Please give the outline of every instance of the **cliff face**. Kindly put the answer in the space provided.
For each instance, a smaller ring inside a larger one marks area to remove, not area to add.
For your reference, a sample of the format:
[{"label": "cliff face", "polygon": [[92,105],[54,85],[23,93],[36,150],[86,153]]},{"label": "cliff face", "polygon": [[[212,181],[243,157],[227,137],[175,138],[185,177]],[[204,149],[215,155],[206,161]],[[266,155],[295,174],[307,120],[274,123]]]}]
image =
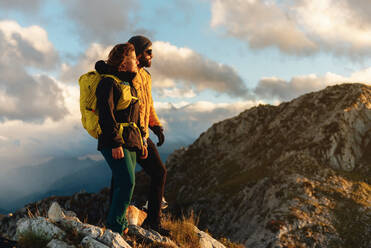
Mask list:
[{"label": "cliff face", "polygon": [[371,247],[371,106],[371,86],[359,84],[343,84],[330,87],[318,92],[307,94],[278,106],[263,105],[246,110],[237,116],[215,124],[204,133],[190,146],[176,151],[167,159],[168,181],[165,194],[169,202],[181,209],[192,209],[200,214],[200,223],[214,233],[227,236],[250,247]]}]

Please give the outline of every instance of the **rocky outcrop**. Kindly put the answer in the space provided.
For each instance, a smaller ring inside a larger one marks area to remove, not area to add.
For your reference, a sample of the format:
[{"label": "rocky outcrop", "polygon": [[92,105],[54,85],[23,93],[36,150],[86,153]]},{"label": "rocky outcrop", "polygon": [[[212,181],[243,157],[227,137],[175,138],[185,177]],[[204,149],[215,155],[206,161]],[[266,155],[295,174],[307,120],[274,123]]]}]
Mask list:
[{"label": "rocky outcrop", "polygon": [[277,106],[261,105],[245,111],[235,117],[216,123],[199,137],[191,146],[175,151],[167,160],[168,176],[165,194],[173,211],[191,209],[200,214],[200,225],[217,235],[226,236],[249,247],[371,247],[371,154],[371,87],[363,84],[343,84],[330,87],[318,92],[311,93]]},{"label": "rocky outcrop", "polygon": [[[138,248],[153,247],[169,247],[178,248],[183,246],[182,243],[178,244],[169,238],[161,235],[155,231],[145,229],[140,227],[147,214],[130,204],[127,214],[129,225],[129,235],[123,236],[108,229],[103,226],[98,226],[82,222],[76,213],[70,210],[64,210],[57,201],[52,202],[49,209],[45,209],[46,203],[50,203],[50,199],[45,199],[39,202],[39,213],[31,212],[32,203],[26,206],[27,214],[22,214],[23,210],[18,211],[11,216],[7,216],[4,222],[0,222],[1,227],[5,223],[8,228],[7,232],[2,232],[0,236],[5,236],[9,239],[0,238],[0,247],[12,247],[18,245],[13,240],[21,240],[26,235],[30,240],[30,235],[40,237],[47,242],[46,247],[70,248],[77,247],[100,248],[117,248],[121,247],[126,248],[134,247]],[[224,248],[224,245],[199,229],[193,225],[194,232],[199,238],[199,248]],[[47,216],[38,216],[40,212],[47,213]],[[96,194],[89,194],[91,198],[97,198]],[[75,195],[70,198],[80,198]],[[84,192],[84,197],[86,200],[87,196]],[[105,193],[105,189],[100,193]],[[54,200],[59,198],[52,197]],[[85,208],[89,208],[88,204]]]},{"label": "rocky outcrop", "polygon": [[131,246],[125,241],[121,235],[110,230],[101,228],[88,224],[83,223],[76,217],[67,217],[66,215],[60,207],[58,203],[54,202],[48,212],[49,214],[48,218],[44,217],[30,218],[22,218],[17,223],[16,240],[21,239],[22,235],[30,235],[30,233],[40,236],[50,241],[46,247],[75,247],[80,244],[71,244],[71,236],[67,233],[77,233],[81,240],[80,246],[90,247],[96,247],[131,248]]},{"label": "rocky outcrop", "polygon": [[13,240],[16,233],[16,223],[21,219],[27,217],[42,216],[46,217],[53,202],[58,202],[58,204],[63,210],[67,210],[63,213],[67,216],[73,217],[74,215],[81,220],[90,224],[99,226],[103,226],[103,222],[108,211],[109,205],[109,189],[105,188],[98,193],[94,194],[83,192],[78,192],[71,196],[53,196],[40,200],[36,202],[27,204],[23,208],[18,210],[13,213],[3,217],[0,221],[0,235],[6,238]]}]

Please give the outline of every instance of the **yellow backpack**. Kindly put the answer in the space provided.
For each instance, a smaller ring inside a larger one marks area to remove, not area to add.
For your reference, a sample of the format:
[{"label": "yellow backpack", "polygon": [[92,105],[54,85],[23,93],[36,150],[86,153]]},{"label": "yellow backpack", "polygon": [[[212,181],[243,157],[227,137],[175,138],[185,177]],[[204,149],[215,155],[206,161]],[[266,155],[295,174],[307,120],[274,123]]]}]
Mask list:
[{"label": "yellow backpack", "polygon": [[120,84],[123,93],[119,103],[115,109],[120,110],[127,108],[130,104],[132,99],[138,99],[131,95],[130,85],[126,82],[123,82],[118,78],[112,75],[106,74],[100,74],[95,71],[91,71],[84,74],[79,78],[80,94],[80,111],[82,116],[81,121],[83,126],[88,132],[91,136],[97,139],[99,135],[102,132],[98,122],[98,113],[96,108],[97,102],[96,93],[96,89],[99,83],[103,77],[109,77],[115,80],[116,83]]}]

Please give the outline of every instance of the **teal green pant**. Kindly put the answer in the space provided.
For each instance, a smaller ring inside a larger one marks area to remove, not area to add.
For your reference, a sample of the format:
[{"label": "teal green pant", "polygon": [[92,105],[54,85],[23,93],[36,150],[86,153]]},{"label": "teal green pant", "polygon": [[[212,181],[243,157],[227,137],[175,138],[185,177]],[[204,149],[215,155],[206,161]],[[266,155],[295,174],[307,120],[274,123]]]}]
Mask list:
[{"label": "teal green pant", "polygon": [[128,222],[126,218],[126,212],[128,207],[131,200],[134,189],[135,183],[135,174],[136,156],[136,152],[132,152],[124,148],[124,159],[113,159],[112,154],[112,148],[105,148],[101,150],[101,152],[112,171],[113,183],[113,190],[112,201],[107,218],[106,224],[108,228],[115,232],[121,233],[128,226]]}]

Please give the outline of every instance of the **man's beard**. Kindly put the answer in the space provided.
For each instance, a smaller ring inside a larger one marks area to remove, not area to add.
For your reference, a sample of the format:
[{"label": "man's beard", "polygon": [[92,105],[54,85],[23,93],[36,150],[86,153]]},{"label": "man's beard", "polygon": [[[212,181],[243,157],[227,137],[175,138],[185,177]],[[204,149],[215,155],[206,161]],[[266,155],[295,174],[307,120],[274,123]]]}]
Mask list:
[{"label": "man's beard", "polygon": [[140,57],[139,60],[139,67],[151,67],[151,60],[152,59],[148,60],[144,57]]}]

